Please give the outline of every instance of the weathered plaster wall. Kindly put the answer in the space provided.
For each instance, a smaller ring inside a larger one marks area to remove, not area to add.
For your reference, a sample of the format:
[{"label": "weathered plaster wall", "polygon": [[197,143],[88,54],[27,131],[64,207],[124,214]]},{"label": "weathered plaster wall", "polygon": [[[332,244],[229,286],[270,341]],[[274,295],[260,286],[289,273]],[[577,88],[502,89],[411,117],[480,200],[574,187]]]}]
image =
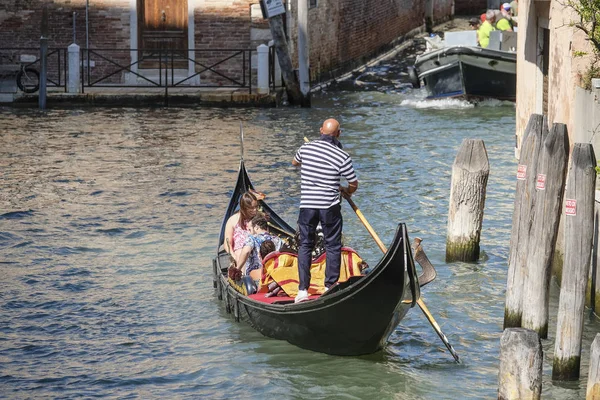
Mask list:
[{"label": "weathered plaster wall", "polygon": [[576,17],[570,9],[564,7],[558,0],[546,1],[524,0],[520,2],[517,66],[517,94],[516,127],[517,142],[519,145],[529,118],[532,113],[543,113],[542,96],[543,81],[538,63],[540,50],[538,41],[539,27],[548,27],[550,35],[548,86],[548,119],[550,124],[557,122],[566,123],[572,143],[577,122],[573,115],[575,96],[575,87],[581,83],[581,75],[589,64],[589,57],[575,57],[575,51],[592,52],[582,32],[569,25]]},{"label": "weathered plaster wall", "polygon": [[[517,43],[517,81],[516,134],[517,158],[525,128],[532,113],[541,113],[541,105],[537,96],[539,90],[541,90],[539,78],[540,71],[538,65],[538,18],[539,8],[543,8],[543,4],[529,0],[521,0],[519,6],[519,19]],[[539,103],[539,109],[536,107]]]},{"label": "weathered plaster wall", "polygon": [[[520,0],[517,66],[517,88],[516,133],[519,146],[531,113],[543,114],[542,89],[543,81],[541,71],[538,65],[541,49],[538,36],[540,27],[548,27],[550,36],[548,82],[548,109],[547,114],[549,126],[557,122],[567,124],[571,145],[576,141],[588,142],[594,129],[593,114],[585,113],[581,104],[576,103],[583,101],[580,88],[581,76],[589,65],[590,57],[576,57],[574,52],[581,51],[591,53],[591,49],[582,32],[569,25],[576,19],[571,10],[563,6],[559,0],[542,1]],[[553,273],[560,283],[564,251],[564,226],[561,221],[553,263]],[[519,157],[519,148],[515,155]]]}]

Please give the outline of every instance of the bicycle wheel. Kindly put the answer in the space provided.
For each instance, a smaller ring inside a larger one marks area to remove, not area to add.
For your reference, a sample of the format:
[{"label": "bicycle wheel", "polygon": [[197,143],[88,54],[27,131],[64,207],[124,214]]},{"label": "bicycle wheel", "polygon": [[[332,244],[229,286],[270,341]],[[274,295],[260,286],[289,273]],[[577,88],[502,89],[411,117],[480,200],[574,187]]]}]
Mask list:
[{"label": "bicycle wheel", "polygon": [[38,71],[33,68],[22,68],[18,73],[16,77],[17,85],[19,89],[26,93],[33,93],[39,90],[40,79],[40,75]]}]

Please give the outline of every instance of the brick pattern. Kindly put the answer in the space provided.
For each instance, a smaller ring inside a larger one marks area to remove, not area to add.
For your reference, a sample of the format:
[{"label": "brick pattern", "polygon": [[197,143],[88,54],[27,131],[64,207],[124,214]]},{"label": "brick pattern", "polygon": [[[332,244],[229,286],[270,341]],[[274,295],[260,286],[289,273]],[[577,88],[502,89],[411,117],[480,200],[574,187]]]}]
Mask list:
[{"label": "brick pattern", "polygon": [[[424,26],[424,2],[417,0],[318,0],[317,7],[309,9],[309,27],[311,80],[314,83],[338,76],[362,64],[377,55],[389,49],[410,31]],[[435,3],[434,18],[437,22],[450,19],[452,0],[440,0]],[[297,22],[291,19],[292,42],[297,44]],[[292,1],[292,13],[297,14],[297,3]],[[293,58],[297,63],[297,54],[293,54]]]},{"label": "brick pattern", "polygon": [[480,14],[486,11],[487,7],[487,0],[455,0],[455,15],[475,15]]},{"label": "brick pattern", "polygon": [[[3,0],[0,12],[0,48],[28,48],[39,49],[41,32],[42,10],[46,6],[48,17],[48,43],[50,48],[65,48],[73,42],[73,12],[77,12],[76,19],[76,41],[83,49],[86,45],[85,8],[85,1],[33,0]],[[118,48],[129,49],[130,43],[129,0],[91,0],[89,14],[89,38],[90,48]],[[91,57],[96,63],[96,67],[91,71],[98,77],[108,74],[119,68],[97,57]],[[121,52],[107,57],[122,65],[128,65],[130,61],[129,52]],[[58,66],[56,55],[48,60],[49,78],[58,73]],[[106,82],[120,81],[123,73],[119,73]],[[35,54],[39,56],[38,52],[30,50],[16,51],[21,54]],[[39,68],[39,63],[33,66]]]},{"label": "brick pattern", "polygon": [[[318,0],[317,7],[309,9],[309,25],[311,76],[313,82],[337,75],[363,63],[374,56],[390,48],[394,42],[412,30],[424,26],[424,4],[420,0]],[[196,71],[211,67],[214,71],[209,70],[202,73],[201,80],[219,85],[228,85],[232,83],[222,75],[241,81],[247,76],[249,68],[256,69],[256,57],[243,57],[239,55],[225,62],[218,63],[234,53],[221,51],[217,49],[247,49],[256,47],[258,40],[251,38],[251,30],[268,29],[268,22],[256,16],[256,0],[205,0],[197,3],[194,13],[194,36],[197,62]],[[50,39],[50,47],[66,47],[73,41],[72,20],[73,11],[77,11],[76,40],[81,47],[85,47],[85,0],[3,0],[0,12],[0,47],[39,47],[41,11],[44,6],[48,7]],[[119,69],[116,63],[126,67],[130,62],[130,0],[90,0],[90,48],[96,49],[119,48],[123,51],[104,53],[114,64],[96,56],[92,57],[96,65],[92,70],[92,81]],[[297,2],[291,1],[292,17],[287,19],[290,24],[292,57],[297,64],[297,27],[296,12]],[[443,21],[450,17],[452,0],[435,0],[435,21]],[[105,83],[122,81],[125,72],[118,72]]]},{"label": "brick pattern", "polygon": [[[251,23],[250,7],[252,2],[248,0],[206,0],[201,8],[197,8],[194,15],[195,29],[194,33],[196,48],[202,50],[196,53],[196,61],[207,67],[219,63],[213,69],[219,73],[208,71],[201,74],[201,80],[218,85],[232,85],[231,81],[217,73],[241,82],[248,79],[248,73],[251,63],[247,53],[245,57],[238,55],[225,62],[221,61],[235,53],[230,51],[214,51],[221,49],[235,49],[242,50],[251,48],[251,41],[250,32],[251,26],[259,26],[259,22]],[[196,68],[197,73],[205,68],[198,64]]]}]

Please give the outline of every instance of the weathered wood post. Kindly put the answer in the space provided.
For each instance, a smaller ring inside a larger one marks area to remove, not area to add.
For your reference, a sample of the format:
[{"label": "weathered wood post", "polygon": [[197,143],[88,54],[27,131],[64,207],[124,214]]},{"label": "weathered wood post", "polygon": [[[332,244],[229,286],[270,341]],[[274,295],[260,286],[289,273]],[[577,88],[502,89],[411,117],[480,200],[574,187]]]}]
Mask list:
[{"label": "weathered wood post", "polygon": [[449,206],[447,238],[446,247],[446,261],[478,261],[480,250],[479,244],[483,218],[487,184],[489,173],[489,163],[486,149],[483,140],[477,139],[464,139],[461,145],[452,168],[452,179]]},{"label": "weathered wood post", "polygon": [[542,386],[543,351],[540,339],[536,332],[522,328],[509,328],[504,331],[501,338],[500,351],[499,386],[498,399],[504,400],[515,399],[540,399]]},{"label": "weathered wood post", "polygon": [[586,400],[600,400],[600,333],[598,333],[595,338],[591,346],[590,357],[590,363],[587,387],[586,394]]},{"label": "weathered wood post", "polygon": [[586,303],[592,310],[592,311],[598,315],[600,308],[600,274],[598,274],[598,269],[600,253],[598,248],[600,229],[600,207],[598,203],[598,199],[596,196],[594,216],[594,242],[593,240],[589,282],[586,295]]},{"label": "weathered wood post", "polygon": [[298,26],[297,24],[298,38],[297,44],[298,50],[298,63],[299,67],[298,72],[298,76],[300,88],[303,98],[302,107],[310,107],[311,103],[310,84],[310,75],[309,71],[310,67],[309,54],[310,54],[309,33],[309,20],[308,16],[309,4],[308,0],[297,0],[297,10]]},{"label": "weathered wood post", "polygon": [[589,270],[593,237],[594,198],[596,173],[595,171],[596,161],[592,145],[588,143],[575,143],[573,150],[566,184],[565,203],[565,257],[561,289],[560,293],[552,377],[556,380],[577,380],[580,375],[580,362],[583,328],[585,293]]},{"label": "weathered wood post", "polygon": [[532,223],[535,191],[537,161],[543,141],[547,129],[545,119],[542,115],[532,113],[525,131],[521,148],[521,154],[517,171],[517,178],[510,245],[504,324],[504,328],[521,327],[522,309],[523,284],[525,277],[525,262],[529,249],[528,245]]},{"label": "weathered wood post", "polygon": [[537,167],[533,224],[530,240],[529,258],[526,263],[523,296],[523,303],[522,326],[537,332],[541,338],[548,338],[549,287],[551,274],[551,262],[558,232],[568,161],[569,145],[566,125],[555,123],[544,141]]},{"label": "weathered wood post", "polygon": [[272,35],[276,52],[281,68],[282,74],[290,104],[294,105],[298,105],[302,104],[304,100],[297,78],[294,73],[288,45],[283,25],[283,20],[281,15],[277,15],[269,18],[269,23],[271,34]]},{"label": "weathered wood post", "polygon": [[47,66],[48,44],[48,12],[47,7],[44,6],[42,13],[41,33],[40,42],[40,75],[38,95],[38,101],[39,109],[46,110],[47,98]]}]

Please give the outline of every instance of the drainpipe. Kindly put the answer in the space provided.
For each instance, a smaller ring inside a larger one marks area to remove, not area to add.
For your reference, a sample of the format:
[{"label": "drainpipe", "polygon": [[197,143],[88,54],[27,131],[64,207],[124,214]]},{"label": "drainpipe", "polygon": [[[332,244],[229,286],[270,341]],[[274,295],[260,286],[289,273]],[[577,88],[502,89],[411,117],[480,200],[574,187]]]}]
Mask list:
[{"label": "drainpipe", "polygon": [[303,96],[302,107],[310,107],[310,87],[309,64],[309,43],[308,20],[308,0],[298,0],[297,4],[298,6],[298,51],[299,73],[299,82],[301,91]]},{"label": "drainpipe", "polygon": [[89,0],[86,0],[85,16],[86,30],[86,60],[89,67],[89,17]]}]

